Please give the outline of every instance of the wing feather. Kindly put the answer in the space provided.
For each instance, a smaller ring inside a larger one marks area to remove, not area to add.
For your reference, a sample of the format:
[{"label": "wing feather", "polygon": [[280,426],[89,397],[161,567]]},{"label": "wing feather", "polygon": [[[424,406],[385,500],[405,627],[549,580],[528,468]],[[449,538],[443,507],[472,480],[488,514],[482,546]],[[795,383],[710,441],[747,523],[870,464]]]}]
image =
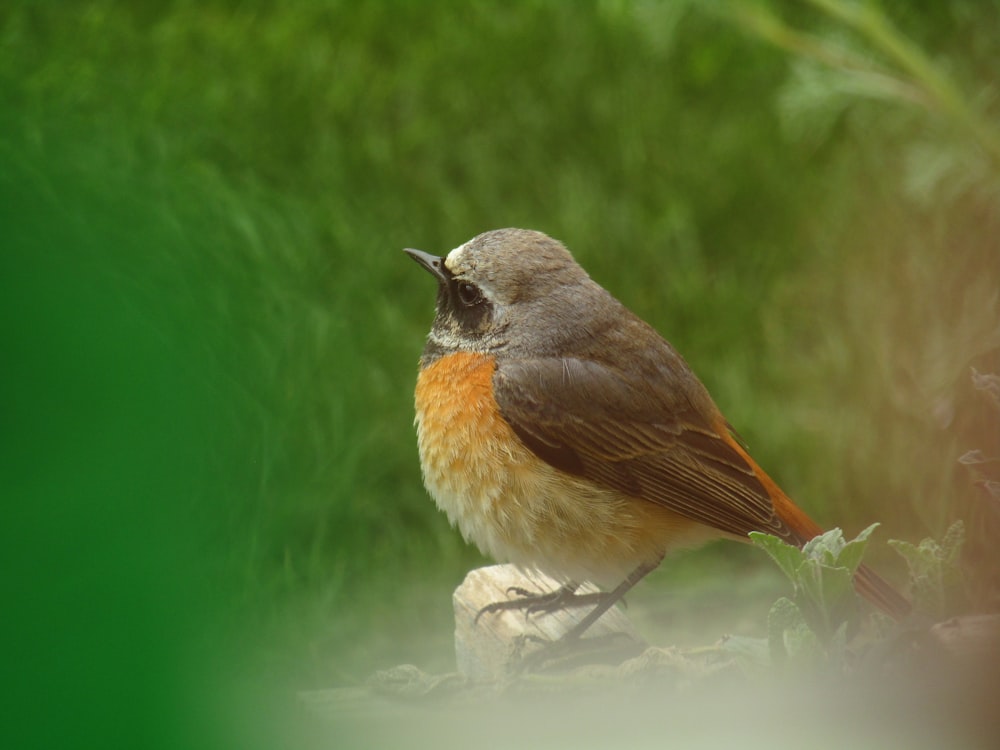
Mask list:
[{"label": "wing feather", "polygon": [[726,439],[728,426],[698,381],[685,368],[679,374],[688,378],[666,390],[656,376],[677,377],[679,372],[626,372],[591,361],[552,357],[503,362],[494,376],[494,392],[503,416],[530,449],[553,466],[637,498],[657,503],[683,516],[741,537],[757,529],[790,539],[795,536],[778,517],[769,494],[746,459]]}]

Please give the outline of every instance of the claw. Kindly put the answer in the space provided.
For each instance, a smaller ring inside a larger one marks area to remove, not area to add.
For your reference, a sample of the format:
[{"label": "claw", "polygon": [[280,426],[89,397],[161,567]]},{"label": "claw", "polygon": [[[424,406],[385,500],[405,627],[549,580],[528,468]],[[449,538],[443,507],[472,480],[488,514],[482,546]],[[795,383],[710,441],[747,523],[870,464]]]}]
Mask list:
[{"label": "claw", "polygon": [[517,586],[508,587],[505,593],[519,597],[502,601],[493,602],[481,608],[473,619],[476,624],[484,614],[492,614],[503,611],[517,609],[524,610],[526,617],[541,613],[549,613],[572,607],[584,606],[590,604],[600,603],[608,595],[602,592],[583,594],[576,594],[577,584],[569,583],[552,592],[539,594]]},{"label": "claw", "polygon": [[[520,598],[491,603],[478,611],[475,618],[476,624],[483,614],[512,609],[524,609],[526,618],[538,612],[549,612],[594,603],[592,610],[554,641],[526,657],[522,669],[530,668],[534,664],[564,661],[564,656],[574,658],[573,650],[581,646],[581,641],[586,641],[586,646],[591,650],[600,643],[611,642],[608,637],[581,639],[582,634],[611,607],[621,600],[634,585],[659,564],[662,556],[640,564],[613,591],[577,594],[578,583],[568,582],[555,591],[547,594],[532,594],[516,586],[508,588],[507,593],[517,593]],[[631,644],[628,649],[633,651],[637,644],[629,637]],[[522,647],[526,640],[521,640]]]},{"label": "claw", "polygon": [[505,593],[509,596],[514,595],[526,598],[536,597],[545,595],[534,593],[522,587],[516,586],[511,586],[506,589]]}]

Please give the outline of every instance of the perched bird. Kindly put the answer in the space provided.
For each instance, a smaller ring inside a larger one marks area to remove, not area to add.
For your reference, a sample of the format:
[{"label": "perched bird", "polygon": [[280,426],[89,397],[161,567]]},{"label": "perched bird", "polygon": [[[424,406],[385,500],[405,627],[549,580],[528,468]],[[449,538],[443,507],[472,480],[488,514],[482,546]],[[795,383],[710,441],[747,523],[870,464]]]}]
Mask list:
[{"label": "perched bird", "polygon": [[[800,546],[822,531],[749,456],[702,383],[670,344],[587,275],[561,243],[538,231],[504,229],[483,233],[442,257],[411,249],[405,251],[438,280],[437,313],[420,361],[415,397],[418,444],[424,483],[436,502],[465,537],[494,559],[541,571],[563,583],[557,591],[537,594],[518,590],[518,598],[488,606],[487,611],[518,607],[535,611],[591,602],[596,606],[566,637],[578,636],[670,552],[722,537],[746,541],[749,531],[766,532]],[[887,613],[900,618],[910,608],[906,600],[869,568],[861,566],[854,580],[858,591]],[[583,596],[574,592],[584,580],[599,584],[605,592]]]}]

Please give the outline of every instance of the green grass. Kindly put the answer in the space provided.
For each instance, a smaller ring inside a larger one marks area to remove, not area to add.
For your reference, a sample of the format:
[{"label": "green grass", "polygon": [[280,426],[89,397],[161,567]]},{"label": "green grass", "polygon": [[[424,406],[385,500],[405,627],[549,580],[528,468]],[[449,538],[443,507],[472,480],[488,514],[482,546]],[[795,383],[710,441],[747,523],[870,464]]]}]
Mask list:
[{"label": "green grass", "polygon": [[[198,644],[221,632],[247,674],[270,674],[291,685],[316,686],[360,679],[374,668],[410,660],[446,667],[450,648],[450,590],[480,558],[452,531],[421,488],[412,424],[412,393],[417,359],[433,313],[433,284],[399,252],[406,245],[442,253],[487,228],[536,227],[564,240],[594,277],[665,334],[686,356],[763,465],[822,522],[855,532],[875,519],[883,522],[872,554],[891,536],[915,539],[941,530],[962,487],[953,477],[954,460],[974,437],[963,431],[967,368],[996,352],[997,172],[952,112],[858,93],[849,70],[827,70],[750,34],[730,6],[598,4],[176,2],[127,5],[108,1],[61,5],[10,1],[0,12],[0,158],[7,273],[12,295],[7,334],[23,337],[23,321],[55,321],[21,347],[56,372],[74,341],[93,378],[47,380],[18,370],[34,399],[45,404],[56,389],[71,400],[51,417],[109,437],[92,448],[111,467],[149,423],[171,468],[145,500],[168,516],[163,523],[132,516],[134,495],[93,492],[94,508],[40,523],[24,550],[45,561],[50,537],[99,548],[99,528],[119,527],[102,574],[132,593],[126,573],[152,526],[154,558],[182,556],[179,579],[157,568],[149,585],[185,590],[177,607],[212,612]],[[990,112],[985,93],[1000,37],[996,7],[961,1],[943,9],[897,9],[900,30],[931,54],[974,110]],[[23,453],[60,470],[49,481],[14,484],[22,507],[58,507],[76,494],[80,449],[36,434]],[[815,10],[779,7],[788,22],[857,52],[915,86],[921,83],[869,39]],[[746,554],[721,545],[685,564],[693,575]],[[129,361],[155,374],[152,395],[120,366]],[[135,413],[129,394],[153,416],[131,427],[121,420]],[[109,305],[85,326],[94,299]],[[38,425],[30,409],[15,424]]]}]

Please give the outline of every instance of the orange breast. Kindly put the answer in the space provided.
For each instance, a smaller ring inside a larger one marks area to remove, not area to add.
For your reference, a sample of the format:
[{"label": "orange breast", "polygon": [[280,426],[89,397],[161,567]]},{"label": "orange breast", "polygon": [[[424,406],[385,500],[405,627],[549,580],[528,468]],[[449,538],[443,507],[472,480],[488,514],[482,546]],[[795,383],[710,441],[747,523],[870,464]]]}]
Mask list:
[{"label": "orange breast", "polygon": [[493,558],[540,570],[558,579],[615,584],[641,563],[657,559],[670,548],[700,543],[718,534],[647,501],[634,499],[555,469],[530,451],[502,418],[491,390],[495,361],[482,354],[460,353],[443,357],[420,371],[415,395],[418,444],[425,485],[436,502],[467,539]]}]

